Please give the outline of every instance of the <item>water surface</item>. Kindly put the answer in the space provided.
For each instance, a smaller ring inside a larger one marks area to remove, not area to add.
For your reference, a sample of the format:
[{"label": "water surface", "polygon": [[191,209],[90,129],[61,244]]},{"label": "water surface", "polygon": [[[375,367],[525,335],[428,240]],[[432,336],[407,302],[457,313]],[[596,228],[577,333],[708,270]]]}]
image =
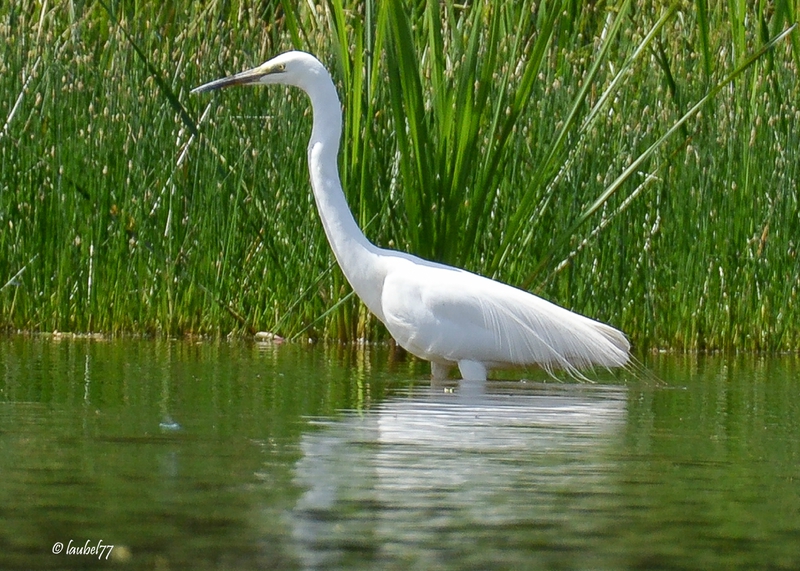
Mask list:
[{"label": "water surface", "polygon": [[[800,360],[796,357],[657,357],[645,364],[659,381],[602,375],[597,384],[556,383],[534,370],[524,382],[490,381],[484,394],[466,394],[453,385],[431,387],[424,365],[399,361],[383,348],[346,349],[246,343],[126,340],[108,341],[13,337],[0,340],[0,569],[426,569],[800,569]],[[99,545],[114,545],[108,558],[67,552],[67,546]]]}]

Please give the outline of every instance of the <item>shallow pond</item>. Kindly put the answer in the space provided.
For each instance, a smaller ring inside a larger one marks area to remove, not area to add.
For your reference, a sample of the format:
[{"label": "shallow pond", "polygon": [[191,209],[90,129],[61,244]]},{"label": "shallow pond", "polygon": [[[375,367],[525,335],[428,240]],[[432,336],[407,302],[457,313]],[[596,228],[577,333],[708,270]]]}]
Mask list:
[{"label": "shallow pond", "polygon": [[423,569],[800,569],[800,357],[649,357],[647,380],[605,375],[597,384],[558,383],[535,371],[524,382],[490,381],[484,394],[467,394],[454,385],[430,387],[426,365],[398,360],[385,348],[346,349],[232,342],[112,341],[12,337],[0,340],[0,569]]}]

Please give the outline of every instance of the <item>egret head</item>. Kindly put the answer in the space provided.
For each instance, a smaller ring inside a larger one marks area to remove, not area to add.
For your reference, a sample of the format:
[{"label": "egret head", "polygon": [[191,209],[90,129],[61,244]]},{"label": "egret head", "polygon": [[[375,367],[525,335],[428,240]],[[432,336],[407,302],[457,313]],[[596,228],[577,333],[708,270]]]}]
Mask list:
[{"label": "egret head", "polygon": [[237,85],[276,84],[292,85],[308,91],[309,84],[314,82],[321,76],[327,76],[327,72],[319,61],[313,55],[299,51],[291,51],[282,54],[252,69],[224,78],[210,82],[193,89],[191,93],[198,93]]}]

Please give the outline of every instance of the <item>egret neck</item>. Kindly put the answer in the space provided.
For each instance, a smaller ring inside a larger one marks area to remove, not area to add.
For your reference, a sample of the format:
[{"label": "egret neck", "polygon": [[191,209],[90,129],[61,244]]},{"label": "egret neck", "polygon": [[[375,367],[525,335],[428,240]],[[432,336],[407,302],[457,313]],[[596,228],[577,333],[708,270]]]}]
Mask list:
[{"label": "egret neck", "polygon": [[342,114],[339,99],[330,76],[319,74],[305,88],[311,100],[313,111],[313,125],[308,147],[308,162],[311,184],[318,211],[328,240],[340,267],[356,293],[368,307],[380,320],[384,321],[381,300],[386,269],[382,261],[382,250],[370,243],[358,226],[346,201],[339,176],[337,159],[342,128]]}]

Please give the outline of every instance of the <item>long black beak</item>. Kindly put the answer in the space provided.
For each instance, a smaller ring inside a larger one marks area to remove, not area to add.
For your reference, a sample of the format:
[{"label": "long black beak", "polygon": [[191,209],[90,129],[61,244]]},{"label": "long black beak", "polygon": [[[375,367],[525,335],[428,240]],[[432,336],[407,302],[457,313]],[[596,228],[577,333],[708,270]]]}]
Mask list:
[{"label": "long black beak", "polygon": [[239,85],[247,85],[259,83],[262,78],[267,75],[284,72],[285,68],[283,64],[266,63],[251,69],[234,75],[209,82],[193,89],[190,93],[199,93]]}]

